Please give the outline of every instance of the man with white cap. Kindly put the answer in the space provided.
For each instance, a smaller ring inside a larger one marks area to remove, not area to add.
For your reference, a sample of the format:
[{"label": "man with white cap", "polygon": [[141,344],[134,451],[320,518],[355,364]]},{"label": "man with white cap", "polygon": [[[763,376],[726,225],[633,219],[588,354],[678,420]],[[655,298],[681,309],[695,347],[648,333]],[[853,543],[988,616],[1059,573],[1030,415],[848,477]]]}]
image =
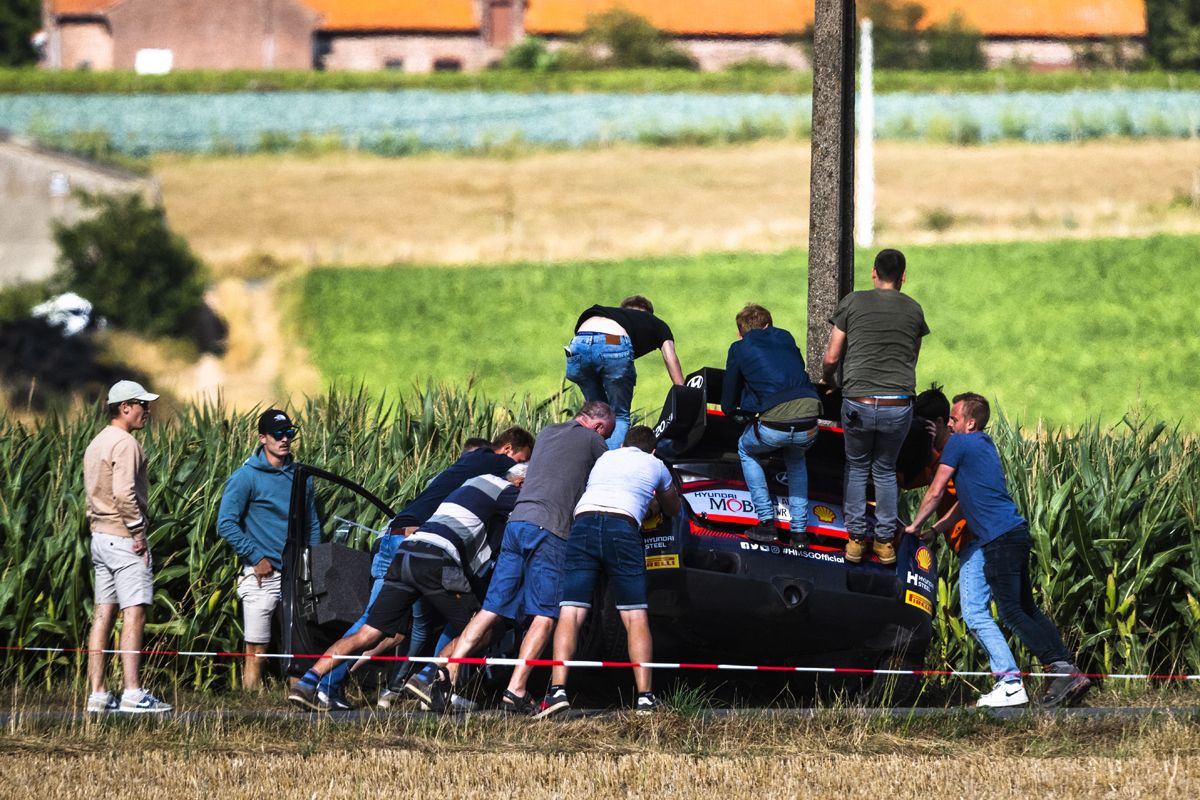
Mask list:
[{"label": "man with white cap", "polygon": [[[111,386],[106,399],[110,423],[91,441],[84,454],[84,478],[95,580],[95,616],[89,639],[88,671],[91,691],[86,706],[87,712],[163,713],[173,708],[155,697],[140,686],[139,669],[146,607],[153,602],[152,561],[147,539],[148,527],[147,507],[148,481],[144,451],[131,432],[143,429],[151,418],[149,403],[159,398],[134,381],[122,380]],[[108,646],[118,609],[123,619],[120,644],[124,691],[119,699],[105,688],[106,659],[102,651]]]}]

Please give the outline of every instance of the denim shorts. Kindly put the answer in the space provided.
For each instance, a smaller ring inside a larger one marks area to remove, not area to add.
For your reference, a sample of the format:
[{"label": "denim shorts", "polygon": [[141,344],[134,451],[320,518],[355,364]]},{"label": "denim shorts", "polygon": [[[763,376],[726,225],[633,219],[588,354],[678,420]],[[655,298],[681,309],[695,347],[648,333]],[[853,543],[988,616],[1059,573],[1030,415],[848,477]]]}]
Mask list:
[{"label": "denim shorts", "polygon": [[485,610],[509,619],[516,619],[520,616],[539,616],[557,619],[561,596],[563,559],[566,542],[549,530],[528,522],[510,521],[506,526],[501,548],[483,606]]},{"label": "denim shorts", "polygon": [[645,553],[640,529],[628,521],[619,518],[587,514],[575,518],[566,547],[564,584],[561,605],[587,608],[591,608],[598,573],[602,570],[608,579],[610,588],[618,610],[646,609],[648,605],[645,578]]}]

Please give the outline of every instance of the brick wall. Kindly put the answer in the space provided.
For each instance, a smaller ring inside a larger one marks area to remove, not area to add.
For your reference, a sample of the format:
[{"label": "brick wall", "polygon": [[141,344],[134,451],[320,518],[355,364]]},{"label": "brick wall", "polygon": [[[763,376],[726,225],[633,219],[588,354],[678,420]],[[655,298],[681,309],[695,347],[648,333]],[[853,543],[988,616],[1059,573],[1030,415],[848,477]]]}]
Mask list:
[{"label": "brick wall", "polygon": [[720,70],[733,64],[754,60],[785,66],[794,69],[808,69],[808,60],[801,46],[787,44],[778,39],[723,39],[707,38],[676,38],[676,43],[687,50],[697,62],[702,71]]},{"label": "brick wall", "polygon": [[298,0],[128,0],[108,12],[114,40],[112,67],[132,70],[138,50],[145,48],[169,49],[173,52],[173,69],[249,69],[272,68],[303,69],[312,67],[312,39],[318,16]]},{"label": "brick wall", "polygon": [[107,70],[113,68],[113,40],[105,23],[98,21],[71,21],[60,26],[57,39],[52,46],[56,46],[58,63],[53,65],[68,69],[85,67],[100,70]]},{"label": "brick wall", "polygon": [[503,55],[503,50],[487,46],[480,36],[474,33],[450,34],[367,34],[337,33],[322,35],[324,57],[320,60],[324,68],[330,70],[354,70],[361,71],[391,68],[416,73],[432,72],[437,61],[457,62],[463,71],[480,71]]}]

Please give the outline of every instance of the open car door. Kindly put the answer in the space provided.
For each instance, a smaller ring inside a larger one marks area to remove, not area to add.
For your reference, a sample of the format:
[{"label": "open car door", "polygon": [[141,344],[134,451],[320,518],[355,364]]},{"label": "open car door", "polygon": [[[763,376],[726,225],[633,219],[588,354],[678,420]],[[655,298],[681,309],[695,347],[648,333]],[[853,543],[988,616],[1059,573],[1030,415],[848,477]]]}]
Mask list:
[{"label": "open car door", "polygon": [[[363,487],[343,477],[309,465],[297,464],[290,504],[287,540],[283,556],[284,567],[279,620],[281,628],[279,640],[284,653],[294,654],[285,667],[288,674],[302,674],[318,654],[343,635],[365,610],[371,586],[370,563],[375,538],[386,533],[387,525],[395,513],[389,505]],[[314,521],[320,532],[320,543],[310,546],[310,534]]]}]

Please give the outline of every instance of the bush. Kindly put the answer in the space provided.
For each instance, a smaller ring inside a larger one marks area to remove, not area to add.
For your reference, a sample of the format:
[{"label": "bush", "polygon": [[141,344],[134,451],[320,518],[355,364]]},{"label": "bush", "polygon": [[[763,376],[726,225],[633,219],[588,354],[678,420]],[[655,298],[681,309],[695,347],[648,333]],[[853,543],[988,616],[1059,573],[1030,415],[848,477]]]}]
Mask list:
[{"label": "bush", "polygon": [[645,18],[621,8],[616,8],[602,13],[589,15],[586,28],[581,38],[582,48],[597,57],[605,67],[622,68],[650,67],[696,69],[697,65],[690,55],[679,48],[662,32],[649,23]]},{"label": "bush", "polygon": [[1200,0],[1147,0],[1146,9],[1149,54],[1164,67],[1170,69],[1200,69]]},{"label": "bush", "polygon": [[954,71],[981,70],[986,66],[982,48],[982,35],[978,30],[968,27],[962,17],[956,13],[947,22],[926,27],[922,25],[927,10],[919,3],[896,0],[867,0],[859,6],[859,17],[872,19],[873,25],[873,37],[876,66],[882,69],[933,70]]},{"label": "bush", "polygon": [[77,193],[85,209],[96,212],[73,226],[55,222],[54,235],[60,251],[60,268],[54,280],[61,290],[72,290],[91,301],[97,314],[107,317],[113,325],[150,335],[196,335],[195,326],[203,309],[204,269],[183,238],[169,230],[162,207],[148,206],[140,194],[104,195]]},{"label": "bush", "polygon": [[559,59],[557,54],[549,50],[545,39],[535,36],[526,36],[508,49],[499,64],[500,68],[533,71],[547,71],[557,69],[559,65]]}]

